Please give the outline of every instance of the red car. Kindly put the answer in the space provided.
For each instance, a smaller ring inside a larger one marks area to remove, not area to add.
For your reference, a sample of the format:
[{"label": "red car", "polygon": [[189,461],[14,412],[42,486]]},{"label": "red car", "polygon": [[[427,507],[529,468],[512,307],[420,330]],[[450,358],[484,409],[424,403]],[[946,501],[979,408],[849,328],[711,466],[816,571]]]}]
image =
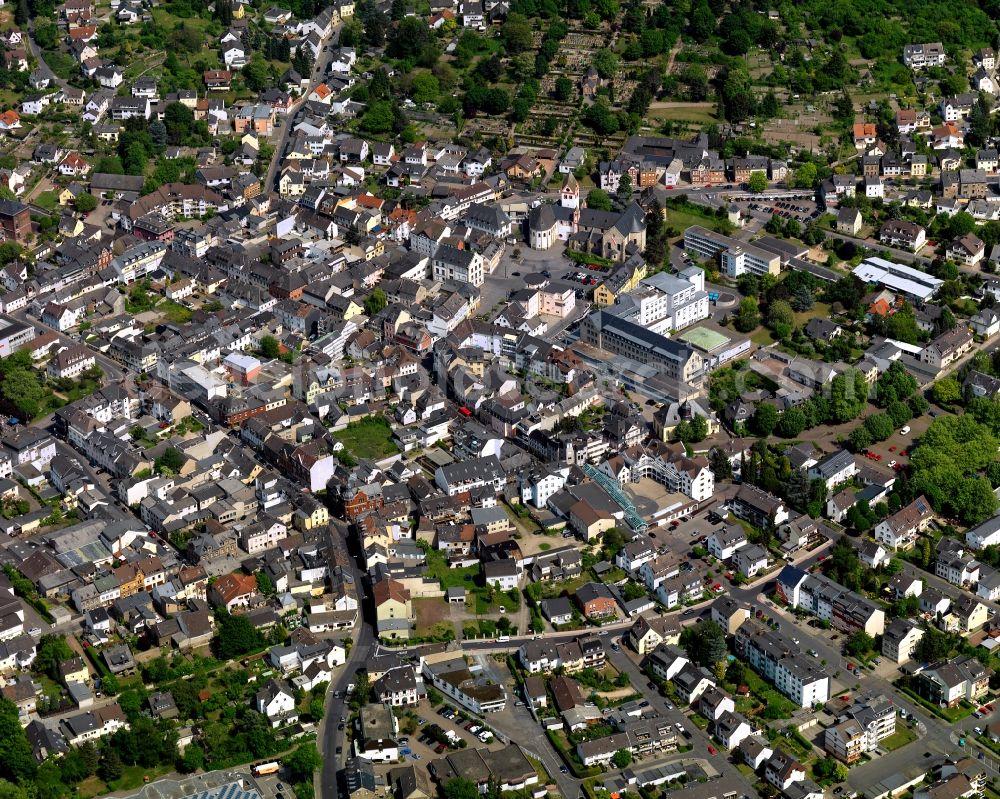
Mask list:
[{"label": "red car", "polygon": [[717,750],[712,745],[708,745],[708,750],[709,754],[713,755],[717,755]]}]

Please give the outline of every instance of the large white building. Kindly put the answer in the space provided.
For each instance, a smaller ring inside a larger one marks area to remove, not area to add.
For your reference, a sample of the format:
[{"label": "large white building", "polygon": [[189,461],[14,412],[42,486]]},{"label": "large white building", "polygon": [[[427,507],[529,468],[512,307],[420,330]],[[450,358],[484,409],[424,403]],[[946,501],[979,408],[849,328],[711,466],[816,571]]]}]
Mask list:
[{"label": "large white building", "polygon": [[734,278],[746,273],[759,275],[768,274],[776,276],[780,273],[781,256],[756,246],[709,230],[703,227],[695,225],[688,228],[684,235],[684,249],[703,258],[719,258],[721,268],[726,275]]},{"label": "large white building", "polygon": [[799,647],[754,619],[744,622],[736,632],[735,643],[737,655],[747,663],[759,674],[772,682],[779,691],[803,708],[809,708],[818,703],[824,703],[829,699],[830,678],[818,661],[803,654]]},{"label": "large white building", "polygon": [[704,287],[704,271],[695,266],[682,271],[676,276],[660,272],[642,280],[636,290],[622,296],[610,311],[658,333],[684,328],[709,317],[709,299]]}]

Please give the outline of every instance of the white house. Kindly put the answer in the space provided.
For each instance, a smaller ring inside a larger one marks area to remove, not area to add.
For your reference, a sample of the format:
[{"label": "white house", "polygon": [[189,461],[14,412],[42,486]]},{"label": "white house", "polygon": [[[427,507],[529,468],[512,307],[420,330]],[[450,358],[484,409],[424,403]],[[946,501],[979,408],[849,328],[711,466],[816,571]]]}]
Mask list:
[{"label": "white house", "polygon": [[295,723],[298,719],[298,715],[295,709],[296,704],[293,692],[287,685],[272,678],[263,689],[256,694],[256,707],[257,711],[267,716],[274,728],[287,724]]},{"label": "white house", "polygon": [[706,541],[706,546],[710,553],[720,560],[727,560],[735,555],[738,549],[747,545],[748,541],[745,532],[741,526],[732,524],[711,532]]}]

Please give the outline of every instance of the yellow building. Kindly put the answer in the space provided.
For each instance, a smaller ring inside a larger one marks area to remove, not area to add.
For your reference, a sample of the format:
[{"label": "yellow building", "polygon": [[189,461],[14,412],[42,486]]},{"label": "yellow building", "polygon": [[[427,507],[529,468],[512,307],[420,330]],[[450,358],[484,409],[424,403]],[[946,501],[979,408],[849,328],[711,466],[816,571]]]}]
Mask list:
[{"label": "yellow building", "polygon": [[639,282],[647,276],[648,269],[644,261],[638,260],[634,266],[626,265],[620,268],[607,277],[594,291],[594,302],[599,305],[604,306],[614,305],[618,297],[635,289]]},{"label": "yellow building", "polygon": [[410,634],[410,628],[414,615],[410,592],[398,581],[390,579],[380,581],[373,586],[373,594],[376,605],[376,614],[379,637],[402,639],[408,639]]},{"label": "yellow building", "polygon": [[82,657],[75,657],[60,664],[59,671],[64,683],[67,684],[72,682],[83,683],[89,682],[90,678],[89,670],[85,662]]}]

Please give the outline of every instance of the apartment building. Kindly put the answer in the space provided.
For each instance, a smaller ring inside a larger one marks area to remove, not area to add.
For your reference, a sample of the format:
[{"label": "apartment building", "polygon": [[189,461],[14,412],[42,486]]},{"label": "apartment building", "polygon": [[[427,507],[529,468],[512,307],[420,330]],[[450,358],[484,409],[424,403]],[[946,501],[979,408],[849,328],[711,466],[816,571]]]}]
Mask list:
[{"label": "apartment building", "polygon": [[826,702],[830,694],[830,677],[821,667],[818,661],[803,654],[800,647],[754,619],[749,619],[740,626],[735,635],[736,655],[746,662],[759,674],[774,684],[779,691],[803,708]]}]

